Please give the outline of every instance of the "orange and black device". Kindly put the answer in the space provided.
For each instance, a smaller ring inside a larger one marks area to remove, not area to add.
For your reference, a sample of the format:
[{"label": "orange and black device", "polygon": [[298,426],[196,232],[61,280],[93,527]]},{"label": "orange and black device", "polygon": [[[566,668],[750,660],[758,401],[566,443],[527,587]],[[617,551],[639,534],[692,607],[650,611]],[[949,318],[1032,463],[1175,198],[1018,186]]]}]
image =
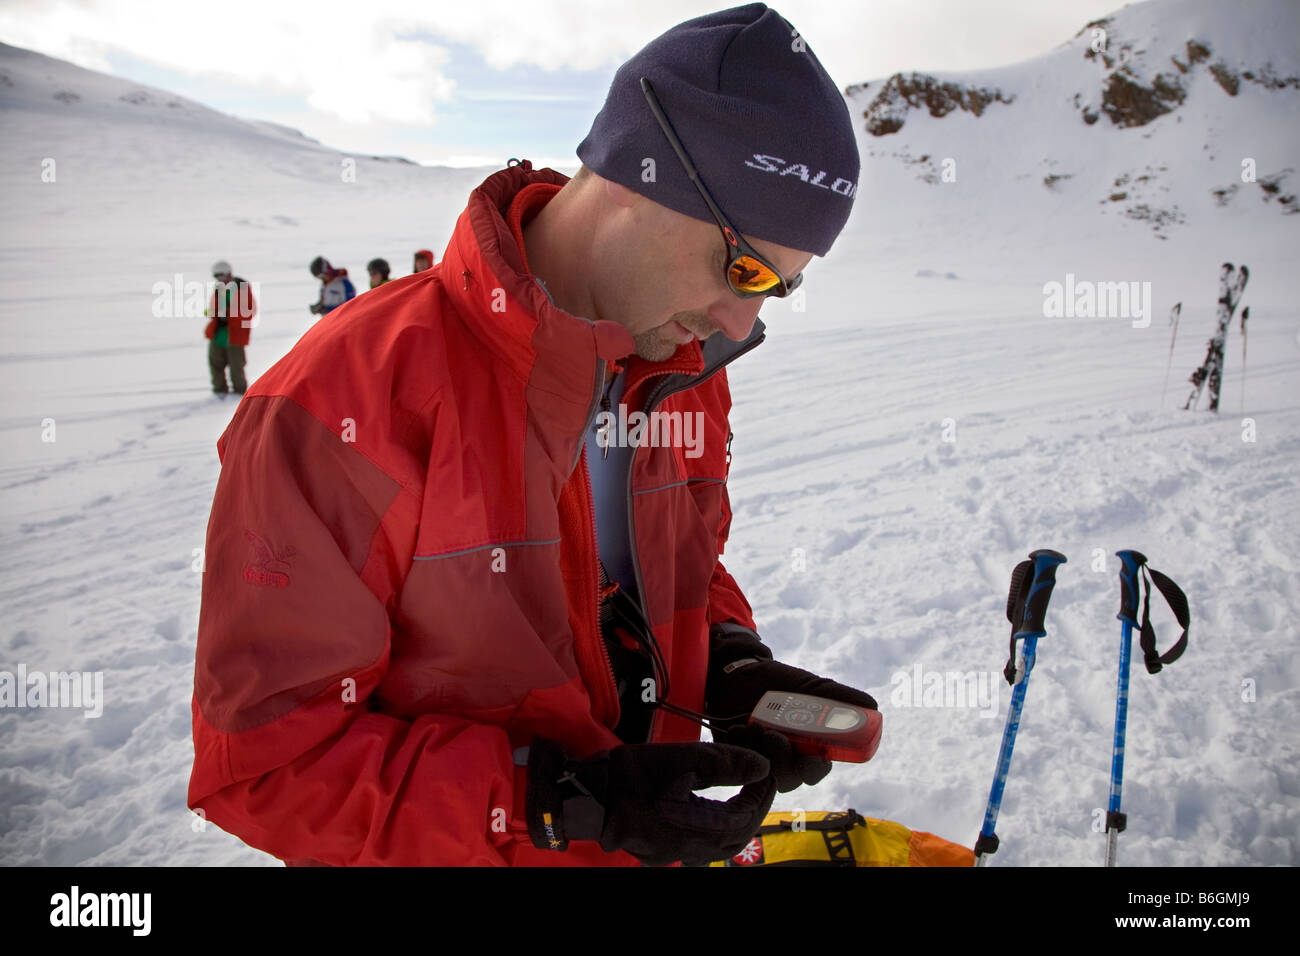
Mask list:
[{"label": "orange and black device", "polygon": [[790,740],[796,752],[833,761],[864,763],[874,755],[879,745],[882,733],[882,717],[879,712],[838,701],[793,692],[769,691],[762,697],[749,718],[749,725],[758,725],[782,734]]}]

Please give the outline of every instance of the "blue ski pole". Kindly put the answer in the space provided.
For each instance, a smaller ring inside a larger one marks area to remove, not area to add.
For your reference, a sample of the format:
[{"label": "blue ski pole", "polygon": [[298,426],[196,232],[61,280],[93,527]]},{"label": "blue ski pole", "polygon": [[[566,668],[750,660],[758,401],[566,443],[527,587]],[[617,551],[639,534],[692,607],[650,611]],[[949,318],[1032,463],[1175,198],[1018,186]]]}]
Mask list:
[{"label": "blue ski pole", "polygon": [[1127,718],[1132,628],[1138,626],[1137,611],[1139,588],[1139,569],[1147,560],[1141,553],[1130,550],[1116,552],[1121,561],[1120,577],[1121,587],[1121,608],[1117,618],[1122,622],[1118,672],[1118,685],[1109,798],[1106,821],[1107,829],[1107,845],[1105,865],[1110,867],[1115,865],[1118,834],[1126,828],[1126,816],[1121,812],[1122,782]]},{"label": "blue ski pole", "polygon": [[[1133,549],[1115,552],[1120,559],[1121,607],[1117,618],[1122,622],[1118,677],[1118,686],[1109,799],[1106,819],[1107,839],[1105,866],[1112,867],[1116,864],[1118,834],[1126,829],[1127,817],[1121,810],[1122,786],[1127,721],[1132,631],[1137,627],[1148,673],[1155,674],[1182,655],[1187,643],[1189,612],[1186,597],[1174,582],[1156,570],[1147,567],[1147,557]],[[1166,654],[1160,655],[1156,649],[1155,631],[1150,624],[1149,609],[1150,587],[1148,582],[1141,623],[1138,619],[1138,606],[1144,572],[1149,572],[1183,629],[1181,637]]]},{"label": "blue ski pole", "polygon": [[[995,829],[1017,734],[1030,674],[1035,663],[1037,639],[1046,635],[1044,628],[1045,614],[1054,585],[1057,565],[1067,562],[1066,556],[1055,551],[1043,549],[1029,553],[1029,560],[1021,562],[1013,571],[1006,614],[1012,626],[1009,658],[1003,675],[1014,688],[983,825],[975,845],[975,867],[985,866],[988,856],[996,852],[999,842]],[[1023,640],[1021,665],[1018,671],[1016,665],[1016,640]]]}]

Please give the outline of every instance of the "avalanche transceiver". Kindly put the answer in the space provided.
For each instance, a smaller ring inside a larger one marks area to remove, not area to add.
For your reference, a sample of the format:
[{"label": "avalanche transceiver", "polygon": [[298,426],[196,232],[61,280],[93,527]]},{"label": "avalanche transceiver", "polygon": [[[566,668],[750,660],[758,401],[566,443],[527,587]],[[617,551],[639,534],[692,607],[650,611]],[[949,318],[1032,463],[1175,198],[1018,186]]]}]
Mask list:
[{"label": "avalanche transceiver", "polygon": [[789,692],[769,691],[759,701],[748,721],[750,725],[759,725],[782,734],[789,739],[798,753],[819,756],[827,760],[860,763],[868,761],[876,752],[882,735],[882,718],[879,712],[824,698]]}]

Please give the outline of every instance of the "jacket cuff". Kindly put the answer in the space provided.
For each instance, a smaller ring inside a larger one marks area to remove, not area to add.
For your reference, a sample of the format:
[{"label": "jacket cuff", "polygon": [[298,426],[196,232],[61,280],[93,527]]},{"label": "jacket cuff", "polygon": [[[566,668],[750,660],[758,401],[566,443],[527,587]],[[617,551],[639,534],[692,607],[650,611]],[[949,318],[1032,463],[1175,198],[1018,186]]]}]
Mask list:
[{"label": "jacket cuff", "polygon": [[563,803],[568,785],[560,782],[567,759],[563,749],[553,741],[537,738],[530,743],[527,770],[525,812],[530,839],[536,848],[565,851],[569,842],[564,825]]},{"label": "jacket cuff", "polygon": [[754,630],[734,622],[729,621],[712,625],[710,629],[710,644],[708,670],[711,677],[721,674],[722,670],[728,665],[744,658],[754,658],[760,660],[772,660],[773,656],[771,651],[762,641]]},{"label": "jacket cuff", "polygon": [[755,661],[769,661],[773,659],[772,652],[761,640],[754,630],[732,621],[713,624],[710,629],[710,646],[705,693],[706,712],[716,695],[719,684],[736,665],[748,660]]}]

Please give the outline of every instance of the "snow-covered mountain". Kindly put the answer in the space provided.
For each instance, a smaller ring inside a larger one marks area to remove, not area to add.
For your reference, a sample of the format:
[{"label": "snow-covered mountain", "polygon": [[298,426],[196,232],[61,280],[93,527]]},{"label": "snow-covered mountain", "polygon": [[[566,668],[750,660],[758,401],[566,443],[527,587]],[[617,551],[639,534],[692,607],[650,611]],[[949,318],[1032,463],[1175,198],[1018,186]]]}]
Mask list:
[{"label": "snow-covered mountain", "polygon": [[[109,138],[103,145],[111,146],[114,140],[139,135],[144,131],[175,137],[191,147],[174,155],[175,160],[195,159],[203,154],[199,146],[220,144],[224,150],[238,154],[259,155],[276,143],[294,147],[307,156],[330,157],[340,154],[296,130],[272,122],[237,118],[163,90],[83,68],[36,52],[0,43],[0,106],[9,122],[16,122],[20,115],[57,126],[63,121],[97,125]],[[366,157],[378,161],[410,162],[399,157]]]},{"label": "snow-covered mountain", "polygon": [[969,242],[969,224],[982,223],[992,257],[1012,255],[1025,246],[1106,245],[1113,241],[1160,258],[1140,237],[1165,240],[1195,226],[1198,236],[1214,231],[1233,244],[1252,238],[1286,245],[1300,229],[1300,172],[1296,159],[1300,105],[1300,4],[1279,0],[1158,0],[1126,6],[1112,15],[1084,25],[1074,37],[1041,56],[1012,66],[966,73],[901,74],[848,87],[846,92],[861,129],[865,169],[858,205],[874,209],[883,232],[911,234],[917,210],[943,208],[946,231]]},{"label": "snow-covered mountain", "polygon": [[[733,395],[732,529],[724,561],[751,601],[761,633],[783,660],[864,688],[880,699],[886,727],[878,756],[778,799],[777,808],[853,809],[969,843],[979,828],[1007,705],[1005,592],[1011,567],[1035,547],[1064,552],[998,828],[1004,844],[993,864],[1100,864],[1105,839],[1092,828],[1106,799],[1115,693],[1117,549],[1137,548],[1185,588],[1193,620],[1187,655],[1154,679],[1135,667],[1130,708],[1121,863],[1166,865],[1300,863],[1300,789],[1294,728],[1300,720],[1300,493],[1300,287],[1293,208],[1299,165],[1295,0],[1158,0],[1124,8],[1035,60],[998,70],[873,81],[848,92],[861,128],[863,175],[851,221],[829,256],[812,264],[800,298],[765,304],[768,341],[728,369]],[[218,257],[261,286],[261,317],[248,351],[250,380],[287,352],[312,323],[309,260],[322,253],[359,276],[367,259],[384,255],[403,276],[415,248],[441,250],[469,193],[490,171],[441,169],[342,153],[278,126],[230,117],[188,100],[7,46],[0,53],[0,670],[103,672],[103,716],[43,708],[0,708],[0,864],[274,864],[215,827],[199,828],[184,803],[191,760],[190,706],[203,539],[219,467],[214,444],[234,409],[208,393],[202,318],[154,314],[155,283],[204,279]],[[1250,264],[1249,381],[1243,376],[1240,325],[1230,330],[1221,416],[1181,411],[1188,373],[1204,358],[1223,260]],[[1044,314],[1045,283],[1150,280],[1153,321]],[[909,681],[970,676],[998,699],[928,704]],[[1184,303],[1172,360],[1166,313]],[[1178,633],[1156,598],[1162,646]],[[1255,160],[1256,182],[1241,181],[1242,160]]]}]

